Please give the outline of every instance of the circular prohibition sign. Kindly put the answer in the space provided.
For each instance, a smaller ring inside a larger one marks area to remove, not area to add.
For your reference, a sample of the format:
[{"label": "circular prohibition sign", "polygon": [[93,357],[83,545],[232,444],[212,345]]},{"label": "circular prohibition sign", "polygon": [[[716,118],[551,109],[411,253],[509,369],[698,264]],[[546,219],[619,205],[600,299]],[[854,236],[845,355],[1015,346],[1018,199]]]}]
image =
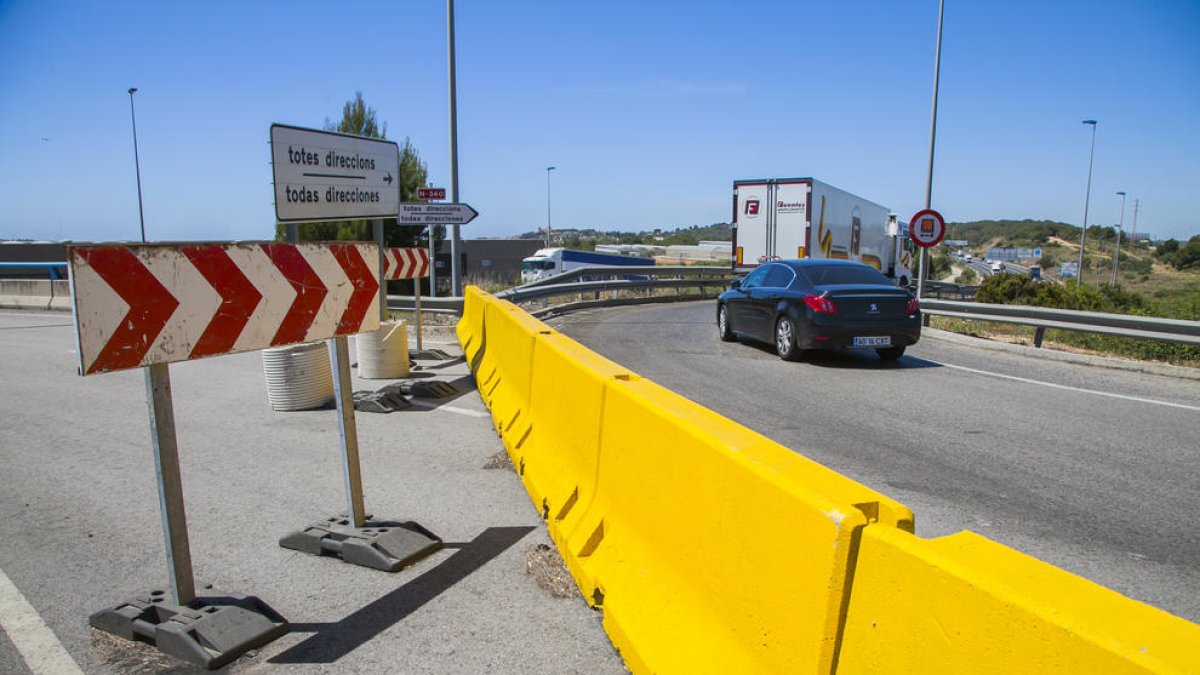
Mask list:
[{"label": "circular prohibition sign", "polygon": [[924,209],[914,214],[910,222],[909,233],[911,239],[916,245],[926,248],[931,247],[941,242],[945,234],[945,222],[940,213],[931,209]]}]

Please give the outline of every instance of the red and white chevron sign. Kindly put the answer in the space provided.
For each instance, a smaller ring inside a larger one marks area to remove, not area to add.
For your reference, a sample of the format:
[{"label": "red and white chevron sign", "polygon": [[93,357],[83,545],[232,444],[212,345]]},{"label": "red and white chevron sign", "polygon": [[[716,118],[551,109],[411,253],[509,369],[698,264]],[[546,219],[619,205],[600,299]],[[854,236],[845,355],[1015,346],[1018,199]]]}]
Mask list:
[{"label": "red and white chevron sign", "polygon": [[427,276],[429,263],[428,252],[422,248],[390,248],[385,250],[384,280],[412,279]]},{"label": "red and white chevron sign", "polygon": [[239,243],[233,244],[112,245],[72,246],[68,250],[81,375],[91,374],[292,344],[376,330],[379,326],[378,246],[364,243]]}]

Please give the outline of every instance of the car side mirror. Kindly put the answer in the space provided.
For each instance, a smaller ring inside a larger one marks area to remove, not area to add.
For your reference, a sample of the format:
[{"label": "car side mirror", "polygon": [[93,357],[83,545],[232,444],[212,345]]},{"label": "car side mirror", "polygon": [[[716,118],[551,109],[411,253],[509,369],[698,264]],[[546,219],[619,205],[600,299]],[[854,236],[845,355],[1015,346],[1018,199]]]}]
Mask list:
[{"label": "car side mirror", "polygon": [[736,290],[740,288],[742,284],[742,279],[735,279],[730,282],[729,286],[731,290]]}]

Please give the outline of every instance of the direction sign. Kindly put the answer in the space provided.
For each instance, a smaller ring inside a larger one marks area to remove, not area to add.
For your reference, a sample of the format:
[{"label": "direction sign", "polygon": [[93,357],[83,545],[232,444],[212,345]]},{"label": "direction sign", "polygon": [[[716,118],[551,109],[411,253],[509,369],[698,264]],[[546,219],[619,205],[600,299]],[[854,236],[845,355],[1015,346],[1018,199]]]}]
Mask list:
[{"label": "direction sign", "polygon": [[945,234],[945,223],[943,218],[936,210],[926,209],[915,213],[910,221],[909,231],[910,237],[916,245],[927,248],[935,245],[941,241]]},{"label": "direction sign", "polygon": [[274,176],[276,217],[279,222],[305,222],[343,220],[359,218],[391,218],[397,214],[399,203],[399,149],[395,142],[273,124],[271,128],[272,161]]},{"label": "direction sign", "polygon": [[427,275],[429,259],[427,250],[423,248],[390,248],[385,250],[384,280],[395,280],[421,278]]},{"label": "direction sign", "polygon": [[470,205],[462,203],[423,204],[413,203],[401,203],[398,219],[400,224],[417,225],[465,225],[479,215]]},{"label": "direction sign", "polygon": [[81,368],[84,375],[287,345],[379,329],[378,248],[374,243],[241,243],[237,244],[69,246],[73,306]]},{"label": "direction sign", "polygon": [[417,188],[417,198],[422,201],[437,200],[446,200],[446,193],[445,188]]}]

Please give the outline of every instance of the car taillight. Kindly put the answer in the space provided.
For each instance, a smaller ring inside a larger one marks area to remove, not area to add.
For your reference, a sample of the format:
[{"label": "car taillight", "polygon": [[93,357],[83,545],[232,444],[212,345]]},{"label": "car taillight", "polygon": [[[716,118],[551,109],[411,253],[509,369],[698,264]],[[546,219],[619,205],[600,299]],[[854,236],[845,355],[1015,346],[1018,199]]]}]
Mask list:
[{"label": "car taillight", "polygon": [[920,310],[920,306],[919,299],[914,297],[909,300],[908,301],[905,306],[905,313],[910,314],[915,314]]},{"label": "car taillight", "polygon": [[825,297],[813,294],[809,294],[804,297],[804,303],[815,312],[820,313],[834,314],[838,313],[837,308],[833,301]]}]

